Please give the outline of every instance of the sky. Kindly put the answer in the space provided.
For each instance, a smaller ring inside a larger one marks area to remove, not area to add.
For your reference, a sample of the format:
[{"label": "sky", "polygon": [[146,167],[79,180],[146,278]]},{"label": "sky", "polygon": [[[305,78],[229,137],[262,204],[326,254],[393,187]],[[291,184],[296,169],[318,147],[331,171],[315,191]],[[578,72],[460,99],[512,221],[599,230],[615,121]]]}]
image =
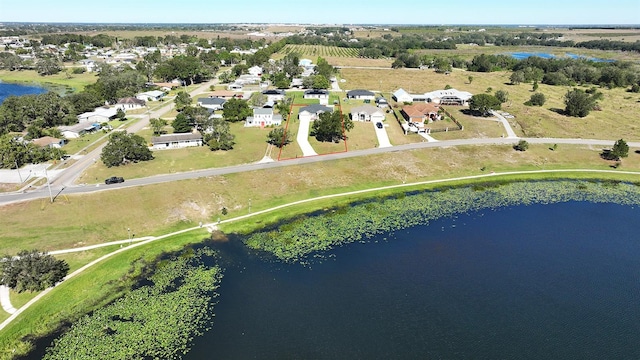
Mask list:
[{"label": "sky", "polygon": [[68,22],[101,23],[290,23],[313,24],[419,24],[423,25],[464,24],[499,25],[507,24],[522,25],[630,24],[635,25],[640,24],[640,0],[456,0],[452,1],[434,0],[365,0],[361,1],[345,0],[184,0],[70,0],[0,0],[0,22]]}]

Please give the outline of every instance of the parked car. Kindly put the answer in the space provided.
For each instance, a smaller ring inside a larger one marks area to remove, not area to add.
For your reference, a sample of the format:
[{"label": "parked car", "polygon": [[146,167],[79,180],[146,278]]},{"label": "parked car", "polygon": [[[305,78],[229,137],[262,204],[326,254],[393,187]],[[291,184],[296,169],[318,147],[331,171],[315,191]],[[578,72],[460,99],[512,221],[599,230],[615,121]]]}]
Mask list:
[{"label": "parked car", "polygon": [[377,122],[376,125],[377,128],[381,129],[383,128],[383,124],[381,122]]},{"label": "parked car", "polygon": [[105,180],[105,184],[109,184],[122,183],[124,182],[124,179],[122,177],[118,177],[115,176],[108,178]]}]

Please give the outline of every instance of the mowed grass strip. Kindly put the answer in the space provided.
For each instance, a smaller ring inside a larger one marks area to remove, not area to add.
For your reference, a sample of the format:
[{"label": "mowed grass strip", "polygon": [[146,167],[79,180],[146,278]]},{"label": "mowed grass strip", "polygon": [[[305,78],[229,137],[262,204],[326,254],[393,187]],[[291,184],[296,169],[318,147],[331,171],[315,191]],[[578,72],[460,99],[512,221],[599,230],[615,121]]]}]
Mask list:
[{"label": "mowed grass strip", "polygon": [[[401,88],[413,93],[423,93],[444,88],[448,85],[462,91],[468,91],[474,94],[503,90],[509,92],[509,100],[501,108],[516,117],[509,120],[518,136],[535,137],[580,138],[595,138],[636,140],[640,138],[640,128],[636,120],[640,95],[631,93],[621,88],[612,89],[598,88],[604,95],[604,99],[599,102],[602,111],[593,111],[585,118],[566,117],[560,113],[564,106],[564,96],[571,87],[540,84],[537,92],[545,94],[547,100],[543,107],[528,106],[524,105],[533,93],[531,84],[509,85],[510,72],[477,73],[455,69],[449,75],[438,74],[431,70],[400,69],[388,70],[343,68],[340,75],[346,79],[350,88],[378,89],[381,85],[385,92],[390,93]],[[586,90],[592,86],[577,87]],[[469,76],[474,77],[469,84]]]},{"label": "mowed grass strip", "polygon": [[44,76],[39,75],[35,70],[26,70],[16,71],[0,70],[0,80],[7,82],[11,82],[42,85],[49,86],[63,86],[71,88],[75,93],[83,90],[85,86],[95,83],[97,79],[97,77],[95,73],[74,74],[62,72],[54,75]]},{"label": "mowed grass strip", "polygon": [[[613,162],[602,160],[599,155],[601,147],[559,145],[555,151],[549,150],[550,145],[531,145],[528,151],[518,152],[508,145],[498,146],[470,146],[424,149],[337,160],[333,161],[240,173],[131,188],[103,191],[88,195],[74,195],[59,199],[51,205],[46,199],[8,205],[0,207],[0,227],[3,231],[0,240],[0,253],[15,253],[23,249],[55,250],[83,246],[128,238],[127,227],[138,236],[155,235],[196,225],[200,222],[211,222],[248,213],[249,198],[253,212],[311,197],[400,183],[438,179],[505,171],[576,168],[610,170]],[[619,170],[640,171],[640,156],[631,149],[629,157],[623,160]],[[227,208],[228,215],[222,215],[222,208]]]}]

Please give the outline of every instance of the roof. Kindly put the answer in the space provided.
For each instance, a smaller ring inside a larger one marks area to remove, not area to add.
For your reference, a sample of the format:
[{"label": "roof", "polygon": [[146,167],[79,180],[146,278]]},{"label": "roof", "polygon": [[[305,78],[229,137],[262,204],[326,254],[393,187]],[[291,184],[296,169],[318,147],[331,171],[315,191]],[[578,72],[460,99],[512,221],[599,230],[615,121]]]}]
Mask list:
[{"label": "roof", "polygon": [[154,97],[158,97],[164,95],[164,92],[157,90],[153,90],[151,91],[144,92],[137,94],[140,95]]},{"label": "roof", "polygon": [[199,133],[184,133],[182,134],[172,134],[162,135],[158,137],[152,137],[150,141],[154,144],[172,142],[176,141],[195,140],[200,140],[204,137]]},{"label": "roof", "polygon": [[217,91],[213,91],[210,95],[212,97],[233,97],[236,93],[231,91],[223,90],[215,90]]},{"label": "roof", "polygon": [[284,95],[287,93],[283,90],[277,89],[270,89],[269,90],[265,90],[261,93],[263,94],[266,95]]},{"label": "roof", "polygon": [[408,92],[401,88],[400,88],[393,93],[393,96],[397,99],[403,98],[406,97],[411,97],[411,96]]},{"label": "roof", "polygon": [[256,115],[272,115],[273,113],[273,109],[271,108],[254,108],[253,110],[253,114]]},{"label": "roof", "polygon": [[152,83],[156,86],[161,87],[165,87],[172,88],[179,87],[180,85],[180,84],[172,82],[164,82],[160,83]]},{"label": "roof", "polygon": [[80,123],[68,126],[59,126],[58,129],[62,132],[68,131],[72,132],[76,132],[79,133],[79,132],[84,130],[89,131],[99,127],[99,123],[97,126],[94,124],[90,124],[90,125],[86,122],[82,123]]},{"label": "roof", "polygon": [[199,98],[198,97],[197,102],[204,105],[221,105],[225,103],[227,99],[222,98],[210,97],[202,97],[204,98]]},{"label": "roof", "polygon": [[355,89],[357,90],[352,90],[347,92],[347,96],[349,97],[362,96],[374,96],[374,93],[370,91],[361,89]]},{"label": "roof", "polygon": [[350,111],[352,114],[357,113],[365,113],[371,115],[377,113],[384,114],[382,110],[381,110],[377,107],[367,104],[363,104],[365,105],[354,107]]},{"label": "roof", "polygon": [[388,101],[383,97],[377,97],[375,101],[379,103],[388,103]]},{"label": "roof", "polygon": [[435,99],[433,98],[454,97],[459,98],[463,100],[469,100],[472,96],[472,94],[468,92],[456,90],[458,89],[453,89],[441,90],[437,90],[423,94],[428,98]]},{"label": "roof", "polygon": [[117,114],[117,108],[102,107],[98,107],[92,112],[86,112],[81,114],[76,117],[79,119],[84,118],[88,118],[94,116],[101,116],[106,118],[110,118],[116,116]]},{"label": "roof", "polygon": [[302,107],[299,111],[299,113],[306,112],[317,114],[321,112],[332,112],[333,108],[326,106],[318,104],[311,104],[311,105],[304,107]]},{"label": "roof", "polygon": [[58,144],[64,140],[48,136],[45,136],[37,139],[33,139],[32,143],[41,147],[45,147],[50,145],[53,144]]},{"label": "roof", "polygon": [[143,100],[138,99],[134,97],[125,97],[127,98],[122,98],[118,100],[117,104],[132,104],[145,105],[145,101]]},{"label": "roof", "polygon": [[438,113],[438,107],[431,103],[419,103],[405,106],[401,109],[410,117],[423,117],[428,114],[433,113]]},{"label": "roof", "polygon": [[311,90],[306,90],[304,93],[304,95],[328,95],[329,93],[327,90],[323,89],[309,89]]}]

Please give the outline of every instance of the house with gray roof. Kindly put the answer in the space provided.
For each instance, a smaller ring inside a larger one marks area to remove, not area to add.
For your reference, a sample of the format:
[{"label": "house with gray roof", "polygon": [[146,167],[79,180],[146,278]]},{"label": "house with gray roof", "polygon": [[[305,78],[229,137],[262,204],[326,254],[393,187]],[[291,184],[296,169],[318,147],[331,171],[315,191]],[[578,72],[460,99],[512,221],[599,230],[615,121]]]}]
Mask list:
[{"label": "house with gray roof", "polygon": [[215,97],[203,97],[197,99],[197,103],[202,107],[212,110],[222,110],[223,106],[227,99]]},{"label": "house with gray roof", "polygon": [[370,100],[374,100],[376,95],[372,92],[367,90],[359,89],[355,89],[357,90],[351,90],[347,92],[347,98],[349,99]]},{"label": "house with gray roof", "polygon": [[381,122],[385,120],[385,115],[383,111],[379,108],[368,104],[363,105],[352,108],[350,113],[352,121],[364,121]]},{"label": "house with gray roof", "polygon": [[301,108],[300,109],[297,117],[301,120],[311,121],[317,119],[320,113],[327,112],[332,112],[334,108],[319,104],[312,104]]},{"label": "house with gray roof", "polygon": [[165,134],[158,137],[151,137],[152,149],[154,150],[175,149],[188,147],[203,146],[203,136],[198,132],[194,133]]}]

